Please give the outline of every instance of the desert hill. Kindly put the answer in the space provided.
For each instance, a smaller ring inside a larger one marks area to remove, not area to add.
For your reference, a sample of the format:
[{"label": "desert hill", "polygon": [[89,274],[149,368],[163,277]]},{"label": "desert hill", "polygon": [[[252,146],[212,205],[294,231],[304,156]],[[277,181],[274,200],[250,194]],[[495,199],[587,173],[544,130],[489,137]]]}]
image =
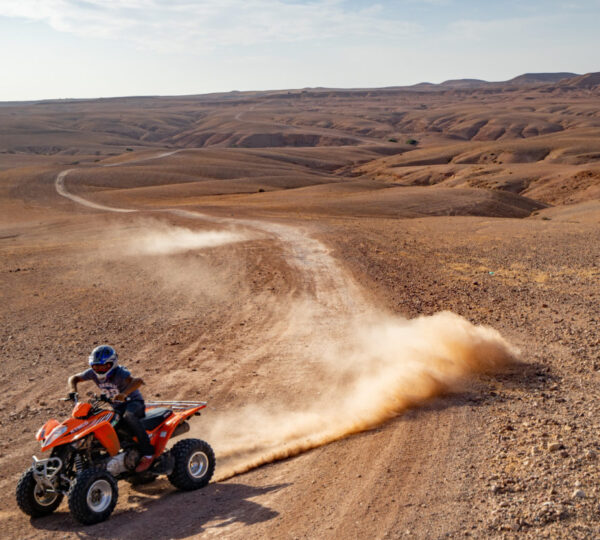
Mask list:
[{"label": "desert hill", "polygon": [[563,88],[579,88],[592,89],[600,87],[600,71],[595,73],[590,73],[583,75],[571,78],[561,81],[559,86]]},{"label": "desert hill", "polygon": [[[581,201],[595,196],[597,185],[600,123],[596,97],[588,93],[598,74],[590,74],[553,83],[521,87],[485,86],[467,89],[456,81],[447,82],[444,92],[423,92],[401,88],[354,90],[309,89],[285,92],[237,92],[199,96],[154,98],[142,97],[16,104],[0,107],[0,170],[27,164],[111,164],[119,154],[127,161],[154,149],[219,148],[223,151],[206,155],[203,167],[170,172],[170,182],[193,183],[230,179],[225,192],[278,189],[313,185],[323,172],[337,177],[362,175],[403,185],[436,185],[500,190],[535,198],[546,204]],[[288,166],[258,164],[259,176],[247,169],[254,158],[235,149],[277,149],[307,148],[307,152],[280,152],[277,160],[286,159]],[[120,171],[118,182],[131,187],[141,180],[125,169]],[[553,90],[568,84],[572,95],[566,103],[554,95]],[[159,172],[146,173],[143,185],[165,181]],[[229,164],[246,160],[243,168],[228,174]],[[556,79],[564,74],[540,74],[538,79]],[[522,80],[536,78],[538,74],[525,74]],[[103,175],[100,168],[85,174]],[[302,174],[291,180],[302,163]],[[210,192],[222,190],[213,183]],[[462,80],[468,86],[474,81]]]},{"label": "desert hill", "polygon": [[563,72],[559,72],[555,73],[527,73],[513,78],[507,81],[508,83],[519,84],[550,83],[554,83],[566,79],[577,77],[577,73]]},{"label": "desert hill", "polygon": [[441,86],[455,88],[468,88],[479,87],[488,84],[488,82],[480,79],[454,79],[452,80],[447,80],[439,84]]}]

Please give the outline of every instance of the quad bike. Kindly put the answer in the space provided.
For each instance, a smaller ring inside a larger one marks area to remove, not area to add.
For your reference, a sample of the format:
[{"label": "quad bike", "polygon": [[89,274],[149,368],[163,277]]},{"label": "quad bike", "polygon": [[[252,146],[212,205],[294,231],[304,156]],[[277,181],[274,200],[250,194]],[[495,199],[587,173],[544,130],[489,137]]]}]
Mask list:
[{"label": "quad bike", "polygon": [[194,490],[206,486],[212,477],[215,466],[214,452],[207,442],[197,439],[183,439],[166,451],[168,441],[189,431],[188,419],[207,406],[205,402],[178,401],[162,401],[146,402],[146,415],[141,421],[155,450],[153,465],[143,473],[134,472],[140,455],[133,437],[120,423],[121,416],[111,408],[104,407],[110,400],[104,396],[95,396],[88,402],[80,402],[75,394],[63,400],[72,400],[75,404],[70,418],[61,423],[54,419],[48,420],[35,436],[41,443],[43,452],[52,450],[48,459],[37,459],[34,455],[32,465],[20,478],[16,491],[17,504],[23,512],[33,517],[41,517],[54,512],[66,494],[72,516],[82,524],[94,524],[108,519],[117,502],[118,493],[117,481],[123,479],[133,484],[150,482],[163,473],[175,487],[181,490]]}]

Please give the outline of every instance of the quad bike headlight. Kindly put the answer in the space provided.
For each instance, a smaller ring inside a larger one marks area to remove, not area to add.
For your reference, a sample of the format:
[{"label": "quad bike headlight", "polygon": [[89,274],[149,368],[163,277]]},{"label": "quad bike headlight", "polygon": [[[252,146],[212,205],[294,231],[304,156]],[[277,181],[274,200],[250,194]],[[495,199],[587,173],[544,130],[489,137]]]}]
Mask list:
[{"label": "quad bike headlight", "polygon": [[58,426],[52,430],[46,439],[44,439],[43,444],[45,446],[49,445],[59,437],[63,435],[67,430],[67,426]]}]

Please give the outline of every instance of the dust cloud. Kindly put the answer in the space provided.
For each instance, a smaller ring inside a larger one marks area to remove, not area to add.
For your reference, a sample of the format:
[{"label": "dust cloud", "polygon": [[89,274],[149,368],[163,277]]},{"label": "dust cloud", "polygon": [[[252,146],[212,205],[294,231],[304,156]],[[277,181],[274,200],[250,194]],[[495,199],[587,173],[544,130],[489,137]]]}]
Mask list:
[{"label": "dust cloud", "polygon": [[129,253],[137,255],[167,255],[192,250],[217,247],[250,239],[248,234],[239,232],[224,230],[195,231],[187,228],[155,223],[150,229],[136,234],[129,239]]},{"label": "dust cloud", "polygon": [[312,389],[313,399],[304,398],[291,408],[292,397],[285,401],[261,406],[251,405],[242,409],[221,413],[202,432],[217,450],[218,467],[217,480],[223,480],[270,462],[293,456],[308,450],[377,426],[405,411],[443,393],[460,389],[471,375],[498,370],[515,360],[519,353],[493,329],[474,325],[455,314],[447,312],[411,320],[371,312],[345,322],[345,330],[321,345],[317,364],[309,374],[305,369],[289,388],[289,394],[301,393],[303,387]]},{"label": "dust cloud", "polygon": [[244,258],[239,254],[248,248],[245,244],[259,238],[259,233],[232,226],[227,228],[211,226],[204,229],[191,229],[184,226],[174,226],[162,218],[135,216],[126,222],[120,221],[106,225],[102,234],[91,247],[90,252],[79,259],[81,286],[89,286],[93,283],[102,283],[104,287],[122,291],[123,276],[134,276],[145,292],[141,297],[135,296],[133,290],[127,297],[128,303],[148,302],[148,295],[152,295],[153,301],[164,306],[164,311],[176,319],[183,317],[195,318],[200,313],[220,311],[233,295],[242,293],[249,288]]},{"label": "dust cloud", "polygon": [[[263,385],[265,398],[241,408],[217,411],[198,434],[212,444],[217,454],[217,482],[271,462],[283,459],[380,425],[408,409],[447,392],[459,390],[473,375],[498,370],[518,359],[518,352],[495,329],[475,325],[453,313],[443,312],[410,320],[382,311],[370,304],[360,287],[337,263],[323,244],[299,230],[288,226],[253,222],[253,227],[273,235],[280,241],[287,261],[297,274],[301,289],[295,289],[295,296],[269,300],[260,308],[266,313],[271,312],[276,324],[263,335],[257,334],[257,363],[265,366],[265,375],[251,384],[255,390]],[[137,236],[134,243],[138,254],[172,255],[185,250],[217,246],[249,239],[249,234],[235,230],[196,232],[178,227],[166,226]],[[176,288],[186,289],[195,272],[184,272]],[[232,372],[231,387],[239,383]],[[164,263],[175,262],[166,256]]]}]

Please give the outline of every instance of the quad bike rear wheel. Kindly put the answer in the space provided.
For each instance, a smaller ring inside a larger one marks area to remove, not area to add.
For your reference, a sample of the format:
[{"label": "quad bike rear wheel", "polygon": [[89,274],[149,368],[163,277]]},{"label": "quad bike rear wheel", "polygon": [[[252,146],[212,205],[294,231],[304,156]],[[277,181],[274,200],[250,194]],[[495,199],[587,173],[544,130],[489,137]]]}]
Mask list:
[{"label": "quad bike rear wheel", "polygon": [[197,439],[184,439],[175,444],[171,450],[171,454],[174,458],[175,462],[173,471],[168,476],[169,481],[178,489],[187,491],[201,488],[207,485],[212,477],[215,467],[215,458],[213,450],[207,442]]},{"label": "quad bike rear wheel", "polygon": [[62,494],[45,489],[39,486],[34,477],[32,468],[29,469],[23,473],[17,485],[16,492],[16,500],[19,507],[23,512],[32,517],[40,517],[48,515],[54,512],[60,504],[63,498]]},{"label": "quad bike rear wheel", "polygon": [[89,525],[101,522],[107,519],[113,511],[118,499],[118,491],[117,482],[111,474],[104,470],[91,468],[93,469],[86,469],[79,473],[69,493],[69,507],[72,515],[76,520],[85,525]]}]

